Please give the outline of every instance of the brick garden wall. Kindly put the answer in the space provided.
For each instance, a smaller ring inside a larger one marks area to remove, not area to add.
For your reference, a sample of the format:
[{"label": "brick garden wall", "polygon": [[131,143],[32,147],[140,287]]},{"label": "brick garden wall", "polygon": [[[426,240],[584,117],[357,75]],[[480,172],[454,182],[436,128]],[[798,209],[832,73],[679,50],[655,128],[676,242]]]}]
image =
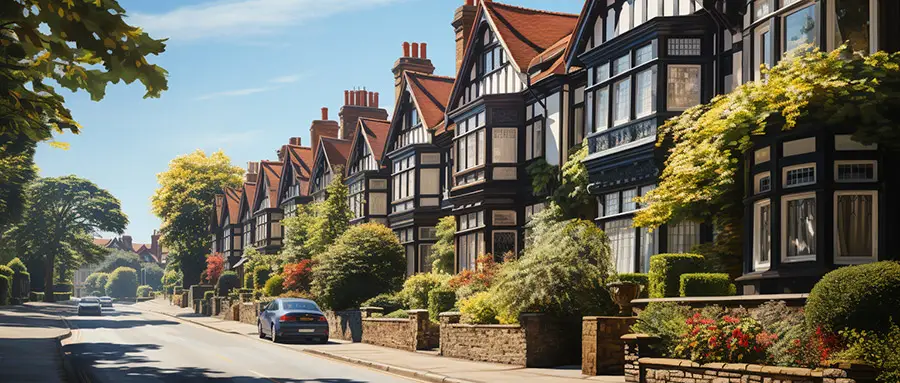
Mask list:
[{"label": "brick garden wall", "polygon": [[459,324],[459,313],[442,313],[440,317],[440,354],[444,356],[455,357],[472,360],[526,366],[526,347],[525,332],[520,325],[477,325]]},{"label": "brick garden wall", "polygon": [[411,331],[414,324],[411,319],[393,318],[362,318],[362,332],[361,341],[365,343],[404,350],[411,351],[415,351],[415,343],[414,332]]},{"label": "brick garden wall", "polygon": [[584,317],[582,324],[582,373],[589,376],[622,374],[624,370],[625,358],[624,343],[621,337],[630,333],[630,328],[637,320],[633,317],[595,317]]},{"label": "brick garden wall", "polygon": [[343,311],[324,311],[328,321],[330,338],[356,342],[360,342],[362,337],[362,314],[360,310],[347,310]]},{"label": "brick garden wall", "polygon": [[258,305],[255,303],[239,303],[239,318],[240,322],[255,325],[257,324],[258,313],[257,309]]}]

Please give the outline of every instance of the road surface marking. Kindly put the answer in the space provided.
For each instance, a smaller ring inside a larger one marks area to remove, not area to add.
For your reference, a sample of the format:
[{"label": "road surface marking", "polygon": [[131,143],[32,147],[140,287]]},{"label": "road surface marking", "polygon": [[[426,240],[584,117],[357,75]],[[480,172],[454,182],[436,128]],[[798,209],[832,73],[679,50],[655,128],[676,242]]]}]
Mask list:
[{"label": "road surface marking", "polygon": [[265,375],[253,370],[247,370],[249,371],[252,373],[253,373],[260,377],[268,380],[275,383],[282,383],[274,379],[270,378]]}]

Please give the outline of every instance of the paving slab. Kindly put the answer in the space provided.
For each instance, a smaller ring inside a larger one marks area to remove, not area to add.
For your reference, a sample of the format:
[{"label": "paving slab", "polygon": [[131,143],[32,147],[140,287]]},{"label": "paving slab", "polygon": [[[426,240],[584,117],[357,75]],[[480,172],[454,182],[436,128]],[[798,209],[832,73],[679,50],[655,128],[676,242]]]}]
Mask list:
[{"label": "paving slab", "polygon": [[19,306],[0,306],[0,382],[66,382],[66,373],[60,351],[60,341],[72,334],[63,318],[69,308],[65,305],[38,303],[30,303]]}]

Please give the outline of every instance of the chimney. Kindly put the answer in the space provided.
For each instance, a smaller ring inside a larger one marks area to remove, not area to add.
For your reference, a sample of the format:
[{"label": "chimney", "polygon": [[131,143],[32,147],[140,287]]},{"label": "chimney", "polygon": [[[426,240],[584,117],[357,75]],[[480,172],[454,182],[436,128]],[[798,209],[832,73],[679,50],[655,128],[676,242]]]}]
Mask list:
[{"label": "chimney", "polygon": [[252,162],[248,162],[247,171],[245,177],[245,182],[250,183],[256,183],[258,179],[259,169],[259,162],[255,162],[251,161]]},{"label": "chimney", "polygon": [[[336,121],[328,120],[328,108],[324,107],[322,109],[322,120],[314,120],[310,128],[311,144],[313,151],[313,156],[315,157],[319,144],[322,137],[328,137],[335,138],[339,137],[340,131],[340,127]],[[353,92],[347,91],[344,93],[352,100],[353,96]]]},{"label": "chimney", "polygon": [[132,237],[129,235],[124,235],[121,237],[124,249],[123,250],[133,251],[132,241]]},{"label": "chimney", "polygon": [[420,57],[423,59],[427,59],[427,43],[422,42],[420,46]]},{"label": "chimney", "polygon": [[302,146],[302,141],[301,137],[291,137],[289,141],[289,144],[295,146]]},{"label": "chimney", "polygon": [[[413,43],[403,42],[403,56],[396,61],[392,70],[395,80],[395,103],[402,93],[401,82],[402,84],[402,75],[404,71],[411,71],[429,74],[433,74],[435,69],[431,61],[424,54],[420,55],[419,47],[420,43]],[[427,45],[421,42],[423,48]],[[410,52],[410,45],[412,48],[412,52]]]},{"label": "chimney", "polygon": [[378,92],[371,92],[364,89],[349,91],[350,97],[350,103],[346,103],[340,110],[339,114],[340,126],[339,138],[351,141],[354,135],[360,118],[369,118],[383,120],[388,120],[388,114],[386,110],[379,107],[379,96]]},{"label": "chimney", "polygon": [[477,11],[477,0],[466,0],[464,4],[456,10],[452,24],[455,32],[456,50],[456,71],[458,75],[464,57],[466,48],[471,37],[473,25],[474,24]]},{"label": "chimney", "polygon": [[350,91],[346,90],[344,92],[344,105],[346,105],[350,104],[350,97],[349,92]]},{"label": "chimney", "polygon": [[153,230],[153,234],[151,236],[151,244],[150,251],[156,256],[158,260],[161,259],[161,248],[159,243],[160,235],[157,230]]}]

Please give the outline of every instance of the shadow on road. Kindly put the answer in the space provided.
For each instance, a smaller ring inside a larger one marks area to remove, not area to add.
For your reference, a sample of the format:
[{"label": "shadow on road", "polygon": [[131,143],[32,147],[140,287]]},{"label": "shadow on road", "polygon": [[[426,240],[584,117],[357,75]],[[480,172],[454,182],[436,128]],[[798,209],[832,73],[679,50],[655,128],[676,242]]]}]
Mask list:
[{"label": "shadow on road", "polygon": [[367,383],[360,380],[341,378],[298,379],[276,377],[244,376],[228,375],[221,371],[199,367],[161,367],[146,365],[158,362],[142,354],[148,351],[160,350],[160,346],[152,344],[142,344],[138,345],[105,343],[80,343],[64,346],[63,350],[68,356],[75,369],[82,372],[89,377],[91,382],[139,382],[143,381],[184,382],[250,382],[269,383],[273,382],[284,383]]}]

